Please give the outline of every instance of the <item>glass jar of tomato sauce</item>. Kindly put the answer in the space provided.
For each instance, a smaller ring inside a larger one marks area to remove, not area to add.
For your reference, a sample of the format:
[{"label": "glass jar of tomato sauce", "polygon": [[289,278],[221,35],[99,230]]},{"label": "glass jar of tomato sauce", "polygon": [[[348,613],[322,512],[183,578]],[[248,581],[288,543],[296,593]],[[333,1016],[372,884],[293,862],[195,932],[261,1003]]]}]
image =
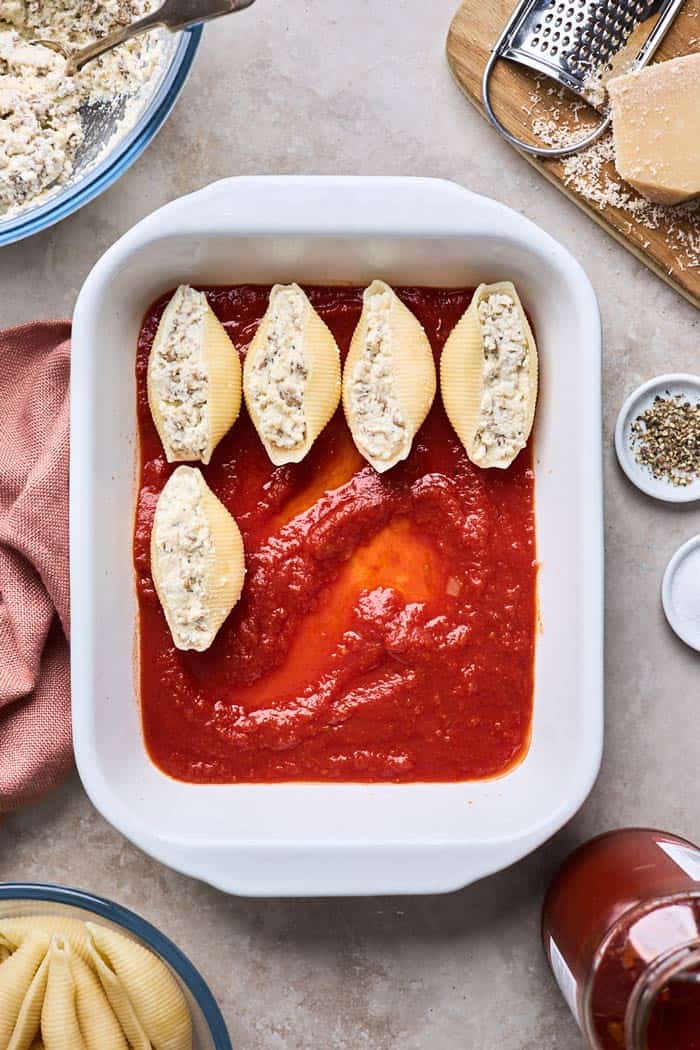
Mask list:
[{"label": "glass jar of tomato sauce", "polygon": [[689,841],[664,832],[645,829],[626,829],[606,833],[577,849],[558,872],[545,899],[542,931],[545,952],[561,989],[591,1049],[602,1050],[700,1050],[700,850]]}]

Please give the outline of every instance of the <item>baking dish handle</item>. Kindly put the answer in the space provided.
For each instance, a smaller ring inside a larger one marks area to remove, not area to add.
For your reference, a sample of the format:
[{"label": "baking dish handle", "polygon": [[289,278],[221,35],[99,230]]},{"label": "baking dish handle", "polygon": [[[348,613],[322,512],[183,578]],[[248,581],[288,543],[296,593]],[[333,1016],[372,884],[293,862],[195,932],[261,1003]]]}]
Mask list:
[{"label": "baking dish handle", "polygon": [[[474,193],[462,186],[442,179],[422,178],[319,176],[274,176],[262,175],[225,178],[165,205],[141,221],[117,243],[127,248],[132,237],[141,245],[146,238],[159,237],[173,233],[215,236],[226,228],[235,227],[238,236],[309,234],[324,236],[366,234],[369,224],[375,236],[394,231],[399,223],[406,233],[425,231],[426,192],[429,193],[431,233],[435,236],[455,234],[456,229],[462,230],[467,218],[470,232],[494,233],[513,229],[513,213],[498,202]],[[535,228],[523,218],[522,223],[530,231]]]},{"label": "baking dish handle", "polygon": [[316,897],[439,894],[457,891],[512,864],[527,855],[553,833],[555,826],[548,827],[514,841],[490,843],[329,843],[325,842],[285,843],[190,844],[172,841],[140,842],[140,847],[168,866],[206,882],[226,893],[247,897]]}]

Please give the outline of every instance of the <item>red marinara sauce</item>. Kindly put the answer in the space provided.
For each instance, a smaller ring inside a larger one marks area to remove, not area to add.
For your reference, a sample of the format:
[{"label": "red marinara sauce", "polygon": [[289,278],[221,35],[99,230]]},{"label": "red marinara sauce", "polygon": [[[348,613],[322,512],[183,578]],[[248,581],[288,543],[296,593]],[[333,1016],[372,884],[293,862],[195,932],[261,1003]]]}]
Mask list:
[{"label": "red marinara sauce", "polygon": [[550,887],[543,909],[543,936],[545,952],[565,996],[592,1050],[700,1050],[700,851],[690,842],[668,833],[646,829],[623,829],[602,835],[576,850],[563,865]]},{"label": "red marinara sauce", "polygon": [[[446,418],[439,394],[406,462],[380,476],[356,452],[340,408],[302,464],[273,468],[244,409],[203,472],[209,485],[236,518],[245,542],[247,572],[243,595],[207,653],[179,652],[173,645],[150,575],[149,542],[156,500],[173,468],[167,463],[149,411],[146,387],[147,359],[167,295],[149,308],[139,337],[137,359],[138,413],[141,458],[134,550],[139,609],[140,696],[145,740],[152,761],[174,778],[194,782],[360,781],[365,782],[453,781],[499,775],[518,762],[527,750],[531,719],[536,621],[534,480],[529,447],[508,470],[480,470],[471,465]],[[203,289],[237,349],[244,355],[266,307],[269,289],[259,286]],[[437,359],[447,336],[468,305],[473,291],[405,288],[397,292],[423,324]],[[344,358],[361,311],[361,288],[307,288],[312,303],[333,332]]]}]

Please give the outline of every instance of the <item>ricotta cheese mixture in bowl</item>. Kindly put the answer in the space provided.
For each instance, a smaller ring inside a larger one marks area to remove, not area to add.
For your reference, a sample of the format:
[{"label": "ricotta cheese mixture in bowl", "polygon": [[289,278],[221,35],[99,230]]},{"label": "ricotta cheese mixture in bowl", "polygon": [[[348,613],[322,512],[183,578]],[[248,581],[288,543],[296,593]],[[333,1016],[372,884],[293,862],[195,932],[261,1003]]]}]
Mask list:
[{"label": "ricotta cheese mixture in bowl", "polygon": [[144,149],[168,115],[191,65],[202,28],[172,37],[166,30],[152,30],[88,64],[77,76],[65,76],[65,58],[45,47],[30,42],[39,39],[53,40],[70,48],[79,47],[139,18],[158,6],[160,0],[5,0],[0,5],[0,244],[10,243],[55,223],[91,199],[114,181]]}]

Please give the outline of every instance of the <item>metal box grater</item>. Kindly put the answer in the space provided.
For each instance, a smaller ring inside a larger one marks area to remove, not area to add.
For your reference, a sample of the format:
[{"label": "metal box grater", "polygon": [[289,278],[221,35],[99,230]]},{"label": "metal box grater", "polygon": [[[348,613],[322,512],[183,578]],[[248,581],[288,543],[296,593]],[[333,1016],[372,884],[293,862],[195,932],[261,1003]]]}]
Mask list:
[{"label": "metal box grater", "polygon": [[649,62],[682,5],[682,0],[540,0],[523,0],[515,10],[492,50],[483,74],[482,95],[487,115],[499,132],[511,143],[526,152],[541,156],[559,157],[574,153],[597,139],[610,124],[610,115],[604,112],[601,121],[580,141],[568,146],[556,148],[533,146],[517,138],[504,127],[494,112],[489,95],[490,78],[496,61],[503,59],[518,63],[548,77],[601,110],[605,105],[605,85],[610,76],[642,67]]}]

